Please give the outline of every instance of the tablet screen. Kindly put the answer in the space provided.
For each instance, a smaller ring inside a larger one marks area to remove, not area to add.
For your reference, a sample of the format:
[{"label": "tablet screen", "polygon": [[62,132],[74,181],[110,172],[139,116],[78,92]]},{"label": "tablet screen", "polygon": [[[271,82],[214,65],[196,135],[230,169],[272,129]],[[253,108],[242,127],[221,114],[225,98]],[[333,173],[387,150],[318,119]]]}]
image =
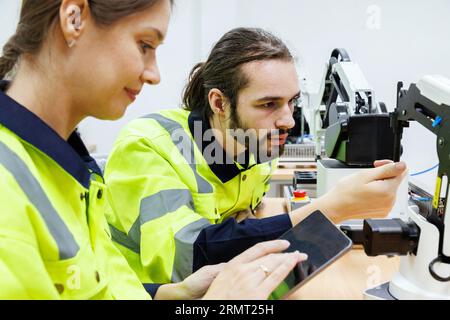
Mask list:
[{"label": "tablet screen", "polygon": [[297,251],[308,254],[308,260],[297,265],[290,273],[281,285],[272,293],[272,298],[278,299],[288,294],[297,289],[350,249],[352,245],[352,241],[340,230],[323,214],[319,210],[310,215],[294,227],[281,236],[280,239],[287,239],[292,244],[285,252]]}]

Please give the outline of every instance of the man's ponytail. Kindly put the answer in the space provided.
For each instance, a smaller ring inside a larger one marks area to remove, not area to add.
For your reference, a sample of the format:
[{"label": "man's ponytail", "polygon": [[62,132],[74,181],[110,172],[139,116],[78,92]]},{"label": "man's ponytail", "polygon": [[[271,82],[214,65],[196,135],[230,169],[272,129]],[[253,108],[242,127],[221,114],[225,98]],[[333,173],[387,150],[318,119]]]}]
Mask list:
[{"label": "man's ponytail", "polygon": [[208,102],[208,100],[204,98],[208,96],[205,93],[204,77],[203,73],[206,64],[202,62],[195,65],[190,73],[189,77],[189,81],[184,90],[183,97],[183,105],[186,110],[192,111],[200,106],[205,106]]},{"label": "man's ponytail", "polygon": [[223,36],[214,46],[206,62],[197,64],[190,73],[189,80],[185,88],[183,95],[183,108],[189,111],[197,111],[205,117],[208,118],[212,117],[213,113],[209,105],[208,97],[210,90],[218,88],[227,99],[230,105],[232,114],[236,110],[239,92],[245,88],[248,84],[248,78],[242,70],[242,66],[247,63],[255,61],[270,60],[276,60],[293,61],[293,57],[284,43],[278,38],[269,32],[256,28],[238,28],[230,31]]}]

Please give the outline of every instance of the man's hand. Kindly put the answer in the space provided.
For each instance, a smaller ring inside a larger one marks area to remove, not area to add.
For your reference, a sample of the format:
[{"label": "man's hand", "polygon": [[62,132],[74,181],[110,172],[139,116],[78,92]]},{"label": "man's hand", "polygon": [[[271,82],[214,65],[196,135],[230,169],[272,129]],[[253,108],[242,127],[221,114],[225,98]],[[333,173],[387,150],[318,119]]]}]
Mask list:
[{"label": "man's hand", "polygon": [[319,210],[325,214],[335,223],[339,223],[346,220],[356,218],[361,219],[385,217],[390,211],[395,203],[397,190],[402,181],[408,174],[407,167],[404,162],[394,163],[389,160],[381,160],[374,163],[375,168],[362,171],[344,178],[339,181],[334,188],[308,205],[293,211],[290,214],[293,225],[296,225],[314,211]]},{"label": "man's hand", "polygon": [[381,218],[390,212],[395,202],[397,190],[402,181],[408,173],[406,164],[403,162],[397,163],[387,160],[374,162],[375,169],[365,170],[344,178],[340,180],[334,188],[320,199],[320,202],[323,207],[323,211],[331,217],[338,218],[332,220],[342,220],[354,218]]}]

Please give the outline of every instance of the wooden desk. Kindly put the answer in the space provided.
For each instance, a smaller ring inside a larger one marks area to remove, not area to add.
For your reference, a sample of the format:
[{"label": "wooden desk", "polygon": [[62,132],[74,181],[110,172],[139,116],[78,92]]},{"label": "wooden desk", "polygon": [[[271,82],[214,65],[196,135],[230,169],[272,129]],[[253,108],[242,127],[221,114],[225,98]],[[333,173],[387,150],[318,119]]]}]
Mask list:
[{"label": "wooden desk", "polygon": [[314,163],[304,162],[306,163],[279,163],[277,168],[272,175],[271,181],[287,181],[292,182],[292,180],[294,175],[294,171],[316,171],[316,163],[312,162]]},{"label": "wooden desk", "polygon": [[286,162],[282,162],[278,164],[278,168],[273,172],[271,179],[271,187],[269,191],[268,196],[273,197],[283,197],[283,190],[284,186],[288,185],[292,185],[295,170],[296,171],[316,171],[316,162],[300,162],[292,163]]},{"label": "wooden desk", "polygon": [[[356,300],[363,299],[363,292],[367,289],[377,286],[385,282],[389,281],[398,270],[399,266],[399,257],[389,258],[384,256],[376,257],[367,257],[361,248],[355,248],[342,257],[290,296],[289,299],[342,300]],[[286,207],[285,200],[278,198],[266,198],[263,205],[257,212],[257,217],[264,217],[271,216],[283,212],[287,212]]]}]

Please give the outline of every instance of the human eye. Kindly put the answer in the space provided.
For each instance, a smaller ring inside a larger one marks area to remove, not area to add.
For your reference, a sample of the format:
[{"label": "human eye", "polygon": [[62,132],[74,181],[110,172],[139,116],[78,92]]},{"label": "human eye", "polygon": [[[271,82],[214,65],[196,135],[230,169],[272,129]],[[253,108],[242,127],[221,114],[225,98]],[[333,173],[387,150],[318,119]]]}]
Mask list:
[{"label": "human eye", "polygon": [[142,41],[140,41],[140,45],[141,51],[142,51],[144,55],[145,54],[149,51],[147,50],[154,50],[155,48],[153,46],[146,42]]},{"label": "human eye", "polygon": [[276,107],[276,106],[275,102],[271,101],[267,102],[266,102],[261,105],[261,107],[269,109],[272,108]]},{"label": "human eye", "polygon": [[301,97],[300,95],[295,97],[289,101],[290,106],[294,108],[300,107],[301,103],[302,103]]}]

